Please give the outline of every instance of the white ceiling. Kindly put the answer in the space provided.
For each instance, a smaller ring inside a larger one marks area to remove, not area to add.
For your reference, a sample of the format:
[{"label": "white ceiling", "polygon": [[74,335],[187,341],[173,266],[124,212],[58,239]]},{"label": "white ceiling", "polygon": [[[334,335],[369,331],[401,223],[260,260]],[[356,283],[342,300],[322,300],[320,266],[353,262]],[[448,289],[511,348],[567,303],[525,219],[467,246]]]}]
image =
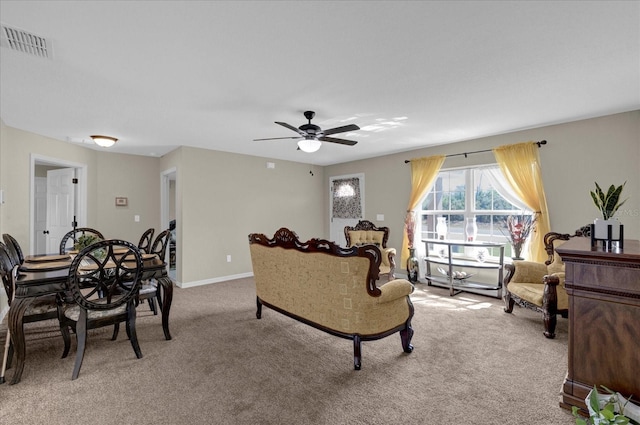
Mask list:
[{"label": "white ceiling", "polygon": [[[112,152],[160,156],[182,145],[323,165],[327,165],[546,125],[640,109],[640,1],[547,2],[501,1],[496,2],[312,1],[127,1],[0,1],[0,22],[46,38],[54,46],[52,59],[39,58],[0,47],[0,116],[6,125],[61,140],[82,141],[95,133],[120,138]],[[256,138],[296,136],[292,131],[273,123],[280,120],[297,127],[304,124],[303,110],[317,111],[314,123],[326,129],[353,122],[363,130],[334,136],[359,141],[354,147],[325,143],[318,152],[310,154],[296,150],[296,140],[252,141]]]}]

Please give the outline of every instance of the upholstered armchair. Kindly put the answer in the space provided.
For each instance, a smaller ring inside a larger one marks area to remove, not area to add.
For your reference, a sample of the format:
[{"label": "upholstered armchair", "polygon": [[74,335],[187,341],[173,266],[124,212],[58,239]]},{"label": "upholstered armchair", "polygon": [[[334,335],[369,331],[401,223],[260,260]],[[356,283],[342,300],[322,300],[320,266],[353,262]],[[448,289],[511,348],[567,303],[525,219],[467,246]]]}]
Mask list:
[{"label": "upholstered armchair", "polygon": [[380,266],[380,275],[386,274],[389,281],[395,279],[395,264],[396,248],[387,248],[387,243],[389,235],[389,227],[377,227],[371,222],[367,220],[361,220],[354,226],[346,226],[344,229],[347,247],[367,245],[372,244],[378,247],[382,253],[382,260]]},{"label": "upholstered armchair", "polygon": [[505,264],[506,276],[504,280],[505,292],[505,312],[512,313],[514,304],[543,313],[544,325],[544,335],[548,338],[554,338],[558,314],[564,318],[568,318],[568,296],[564,286],[564,263],[554,249],[574,236],[582,236],[581,230],[574,235],[551,232],[544,236],[545,249],[550,258],[544,263],[538,263],[530,261],[515,261],[511,264]]}]

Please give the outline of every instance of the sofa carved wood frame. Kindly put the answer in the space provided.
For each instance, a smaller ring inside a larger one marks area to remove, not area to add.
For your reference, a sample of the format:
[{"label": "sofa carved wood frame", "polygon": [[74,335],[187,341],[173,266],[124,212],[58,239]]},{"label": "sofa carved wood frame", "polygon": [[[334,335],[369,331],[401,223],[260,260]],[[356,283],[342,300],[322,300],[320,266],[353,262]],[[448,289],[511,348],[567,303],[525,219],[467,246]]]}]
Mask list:
[{"label": "sofa carved wood frame", "polygon": [[[512,313],[514,304],[542,313],[544,322],[544,336],[551,339],[555,337],[555,330],[557,323],[557,315],[561,315],[564,318],[568,318],[568,309],[558,309],[558,290],[564,291],[564,288],[558,289],[560,282],[560,278],[555,275],[545,275],[542,283],[544,283],[541,306],[528,301],[509,291],[509,285],[517,267],[517,264],[505,264],[506,274],[504,281],[505,293],[504,297],[505,305],[504,311],[507,313]],[[544,264],[548,266],[556,259],[554,244],[555,241],[566,241],[575,236],[588,236],[587,230],[584,226],[572,235],[553,232],[547,233],[544,237],[545,250],[548,254],[548,258]]]},{"label": "sofa carved wood frame", "polygon": [[381,251],[387,251],[387,260],[389,264],[388,280],[392,280],[395,279],[395,269],[396,265],[395,261],[396,251],[387,249],[387,244],[389,236],[389,227],[376,227],[371,221],[365,220],[360,220],[355,226],[346,226],[344,229],[346,243],[348,247],[352,246],[351,231],[368,231],[381,232],[383,233],[382,240],[382,246],[380,247]]},{"label": "sofa carved wood frame", "polygon": [[[371,297],[379,297],[382,293],[381,289],[375,284],[379,276],[379,266],[381,259],[381,253],[379,249],[371,244],[360,247],[343,248],[330,241],[323,239],[311,239],[305,242],[299,240],[296,233],[286,228],[280,228],[271,240],[267,235],[254,233],[249,235],[249,243],[272,247],[277,247],[311,253],[317,252],[326,253],[333,256],[346,257],[360,256],[370,259],[369,271],[367,276],[366,291]],[[361,370],[362,355],[361,342],[381,339],[398,332],[401,339],[402,348],[405,353],[410,353],[414,350],[411,341],[414,333],[411,322],[414,312],[414,308],[408,297],[409,317],[404,323],[397,327],[374,334],[351,334],[335,330],[291,313],[256,296],[256,318],[261,319],[263,305],[275,311],[327,333],[338,337],[352,340],[354,347],[354,370]]]}]

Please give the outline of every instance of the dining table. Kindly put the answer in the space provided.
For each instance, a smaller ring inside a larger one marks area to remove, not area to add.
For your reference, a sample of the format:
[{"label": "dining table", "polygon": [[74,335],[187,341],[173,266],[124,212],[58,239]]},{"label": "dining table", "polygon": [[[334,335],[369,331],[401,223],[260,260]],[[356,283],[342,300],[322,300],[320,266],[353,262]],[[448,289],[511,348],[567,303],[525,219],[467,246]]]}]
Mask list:
[{"label": "dining table", "polygon": [[[26,309],[39,297],[54,294],[60,294],[64,296],[72,258],[69,254],[53,254],[49,255],[37,255],[27,256],[19,269],[15,290],[15,297],[11,304],[8,314],[8,327],[13,345],[15,359],[12,378],[7,382],[14,384],[20,382],[26,359],[26,344],[23,326],[23,319]],[[155,254],[143,254],[143,270],[141,280],[147,280],[154,279],[158,284],[162,302],[162,325],[166,341],[172,339],[169,329],[169,316],[173,293],[173,282],[167,271],[167,264]]]}]

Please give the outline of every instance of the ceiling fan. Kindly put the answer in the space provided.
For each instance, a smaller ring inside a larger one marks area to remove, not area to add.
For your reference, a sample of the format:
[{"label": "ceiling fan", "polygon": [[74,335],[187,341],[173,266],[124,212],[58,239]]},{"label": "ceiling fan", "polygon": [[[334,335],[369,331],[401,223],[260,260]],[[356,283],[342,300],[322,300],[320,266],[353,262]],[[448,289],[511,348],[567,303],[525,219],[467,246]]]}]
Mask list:
[{"label": "ceiling fan", "polygon": [[358,143],[355,141],[331,137],[326,137],[333,134],[359,130],[360,129],[356,124],[351,124],[326,130],[322,130],[319,126],[311,123],[311,119],[315,117],[315,112],[311,111],[305,111],[304,116],[308,119],[308,123],[302,125],[298,128],[283,122],[274,122],[298,133],[298,136],[272,138],[254,139],[254,141],[259,141],[285,139],[298,139],[302,138],[298,143],[298,149],[307,152],[316,152],[321,146],[322,142],[329,142],[352,146]]}]

